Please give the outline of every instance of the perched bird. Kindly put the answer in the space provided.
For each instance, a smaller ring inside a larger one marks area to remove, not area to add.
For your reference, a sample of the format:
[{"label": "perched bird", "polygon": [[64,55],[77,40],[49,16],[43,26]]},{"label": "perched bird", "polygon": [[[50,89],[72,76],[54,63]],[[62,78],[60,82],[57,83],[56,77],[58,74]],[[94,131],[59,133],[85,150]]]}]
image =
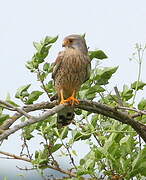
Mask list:
[{"label": "perched bird", "polygon": [[58,100],[60,104],[68,103],[69,105],[70,106],[66,106],[63,110],[58,113],[57,122],[62,126],[67,125],[71,122],[74,117],[74,109],[73,105],[79,103],[78,99],[76,99],[76,95],[80,88],[83,83],[89,79],[90,75],[91,66],[90,59],[88,55],[88,51],[85,40],[82,36],[73,34],[66,37],[65,38],[62,45],[65,49],[59,53],[54,65],[52,76],[54,80],[55,89],[56,89],[58,97]]}]

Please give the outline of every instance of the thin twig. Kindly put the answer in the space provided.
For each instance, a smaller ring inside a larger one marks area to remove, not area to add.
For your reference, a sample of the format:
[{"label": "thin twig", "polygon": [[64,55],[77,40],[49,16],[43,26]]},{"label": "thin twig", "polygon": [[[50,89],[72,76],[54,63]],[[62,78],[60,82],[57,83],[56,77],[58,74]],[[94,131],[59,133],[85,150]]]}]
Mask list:
[{"label": "thin twig", "polygon": [[36,167],[30,168],[24,167],[26,168],[22,168],[18,166],[16,166],[19,170],[28,171],[32,170],[36,170],[37,168]]},{"label": "thin twig", "polygon": [[[51,96],[49,94],[45,86],[44,82],[40,77],[39,80],[41,82],[43,89],[46,93],[49,99],[50,99]],[[42,75],[41,74],[39,67],[38,70],[38,76]]]},{"label": "thin twig", "polygon": [[118,99],[118,104],[121,106],[123,106],[123,103],[119,92],[117,86],[114,87],[114,88],[116,95]]},{"label": "thin twig", "polygon": [[0,150],[0,154],[2,154],[13,158],[14,159],[23,160],[24,161],[31,162],[31,160],[27,158],[13,154],[7,152],[1,151]]},{"label": "thin twig", "polygon": [[16,125],[12,128],[5,131],[0,135],[0,141],[6,138],[10,135],[14,133],[20,129],[21,129],[26,126],[39,122],[44,120],[50,116],[53,115],[61,110],[66,106],[62,104],[61,104],[55,107],[50,110],[47,111],[41,115],[37,117],[38,116],[34,117],[34,116],[29,119],[25,121],[20,123],[21,124]]},{"label": "thin twig", "polygon": [[58,167],[59,169],[59,164],[58,163],[55,159],[51,151],[50,152],[50,147],[49,149],[51,142],[49,145],[48,140],[46,137],[47,136],[43,136],[45,140],[45,144],[47,147],[49,154],[48,155],[52,158],[53,164],[54,165]]},{"label": "thin twig", "polygon": [[[48,100],[47,102],[43,102],[34,104],[21,107],[21,109],[28,113],[29,112],[35,111],[38,110],[49,109],[54,107],[57,103],[57,101],[49,102]],[[18,113],[16,113],[10,118],[5,121],[0,127],[0,131],[3,130],[7,130],[15,121],[21,117],[22,117],[23,114],[16,112]],[[0,133],[1,135],[1,131]]]},{"label": "thin twig", "polygon": [[133,108],[125,107],[123,107],[119,106],[115,108],[120,109],[132,111],[136,112],[140,115],[146,115],[146,111],[144,109],[144,111]]},{"label": "thin twig", "polygon": [[62,145],[64,146],[67,151],[70,158],[71,162],[75,169],[77,169],[76,165],[75,164],[74,160],[71,154],[68,146],[64,144],[64,143],[61,138]]},{"label": "thin twig", "polygon": [[5,101],[1,100],[0,99],[0,104],[2,104],[6,106],[7,107],[9,108],[6,108],[10,110],[17,111],[19,113],[20,113],[26,117],[29,118],[33,117],[31,116],[26,112],[24,110],[14,106],[11,104]]},{"label": "thin twig", "polygon": [[134,104],[138,89],[138,85],[140,80],[141,74],[142,65],[144,50],[145,52],[145,48],[142,49],[141,44],[136,44],[137,55],[138,61],[138,72],[136,86],[133,98],[132,103],[133,104]]},{"label": "thin twig", "polygon": [[[25,137],[22,137],[23,140],[22,149],[20,153],[20,155],[22,155],[24,150],[24,148],[26,148],[27,154],[26,156],[29,157],[30,161],[32,158],[32,153],[31,155],[28,147],[27,140],[26,141]],[[23,132],[22,131],[22,133],[23,133]]]},{"label": "thin twig", "polygon": [[[77,108],[88,111],[94,113],[100,114],[106,117],[112,118],[118,121],[131,126],[142,138],[146,143],[146,125],[145,125],[140,122],[136,120],[126,113],[119,111],[118,110],[116,107],[111,107],[107,105],[103,104],[99,102],[95,102],[86,100],[80,100],[80,103],[74,107]],[[5,131],[0,135],[0,141],[6,138],[11,134],[14,133],[20,129],[24,127],[38,122],[44,120],[49,116],[53,115],[61,110],[66,106],[64,105],[59,105],[45,112],[40,116],[38,117],[34,117],[26,121],[19,123],[21,124],[16,125],[12,128]],[[50,102],[46,102],[29,106],[24,107],[25,111],[32,111],[37,110],[44,109],[48,107],[49,108],[53,107],[57,102],[56,101],[51,103]],[[19,114],[21,113],[18,113],[13,116],[14,120],[12,119],[10,119],[10,123],[14,122],[23,115]],[[3,131],[3,124],[0,128],[0,130],[2,129]],[[144,114],[146,113],[143,110]],[[6,124],[4,127],[6,128]]]},{"label": "thin twig", "polygon": [[[6,152],[0,151],[0,154],[7,155],[5,156],[12,157],[12,159],[16,159],[25,161],[31,163],[32,160],[31,160],[27,158],[22,157],[17,155]],[[52,165],[48,165],[46,166],[45,164],[45,167],[47,167],[51,169],[55,170],[68,175],[72,177],[76,177],[76,174],[66,170],[62,169],[58,167],[50,166]],[[42,167],[43,169],[43,166],[40,166],[40,169]],[[37,167],[36,168],[37,170]]]}]

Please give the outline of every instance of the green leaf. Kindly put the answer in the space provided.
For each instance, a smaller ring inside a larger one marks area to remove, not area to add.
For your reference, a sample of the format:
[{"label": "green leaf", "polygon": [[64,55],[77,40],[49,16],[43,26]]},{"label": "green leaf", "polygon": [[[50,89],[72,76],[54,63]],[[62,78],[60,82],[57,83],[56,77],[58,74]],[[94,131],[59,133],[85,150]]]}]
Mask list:
[{"label": "green leaf", "polygon": [[9,93],[7,93],[6,100],[8,103],[16,107],[19,107],[19,105],[18,105],[13,101],[12,101]]},{"label": "green leaf", "polygon": [[38,66],[38,63],[37,63],[33,61],[27,61],[25,67],[26,65],[26,69],[27,68],[32,72],[34,72],[36,68],[37,70]]},{"label": "green leaf", "polygon": [[59,130],[57,128],[53,128],[54,132],[54,135],[58,137],[60,137]]},{"label": "green leaf", "polygon": [[85,140],[90,138],[91,136],[91,134],[83,134],[85,135],[81,134],[83,135],[79,138],[82,140]]},{"label": "green leaf", "polygon": [[121,146],[122,144],[128,142],[130,137],[130,135],[128,135],[124,137],[120,140],[119,144],[120,143]]},{"label": "green leaf", "polygon": [[27,102],[26,100],[26,104],[31,104],[39,98],[43,93],[44,92],[38,91],[35,91],[31,92],[31,93],[28,97]]},{"label": "green leaf", "polygon": [[94,78],[93,78],[97,86],[98,85],[103,85],[108,84],[108,81],[115,72],[117,71],[118,67],[119,66],[115,67],[106,67],[103,69],[99,69],[98,68],[97,73]]},{"label": "green leaf", "polygon": [[61,135],[60,133],[60,138],[63,139],[67,137],[68,132],[69,128],[68,127],[64,127],[62,130]]},{"label": "green leaf", "polygon": [[85,97],[87,98],[85,99],[92,100],[96,97],[96,93],[91,93],[93,94],[87,94]]},{"label": "green leaf", "polygon": [[145,83],[141,81],[135,81],[135,82],[131,84],[131,88],[135,90],[143,90],[143,87],[146,86],[146,83]]},{"label": "green leaf", "polygon": [[132,162],[132,171],[134,172],[131,172],[131,177],[135,176],[135,175],[140,173],[141,175],[146,176],[146,146],[145,148],[141,150],[141,151],[138,155],[136,159]]},{"label": "green leaf", "polygon": [[90,170],[91,169],[92,171],[95,165],[95,152],[94,151],[90,151],[84,158],[80,160],[80,165],[84,167],[85,169]]},{"label": "green leaf", "polygon": [[57,151],[57,150],[61,148],[62,144],[55,144],[50,150],[51,153],[53,153]]},{"label": "green leaf", "polygon": [[34,137],[32,134],[32,133],[36,128],[36,124],[32,124],[32,125],[24,127],[23,130],[23,134],[22,132],[23,137],[24,137],[28,140],[29,140],[33,137]]},{"label": "green leaf", "polygon": [[45,63],[43,66],[43,70],[45,71],[49,71],[48,70],[50,66],[50,64],[49,63]]},{"label": "green leaf", "polygon": [[39,151],[35,151],[35,159],[37,159],[39,155]]},{"label": "green leaf", "polygon": [[72,154],[76,156],[77,156],[77,152],[74,150],[72,150]]},{"label": "green leaf", "polygon": [[82,114],[82,110],[80,109],[75,108],[77,109],[74,110],[75,114],[80,115]]},{"label": "green leaf", "polygon": [[40,165],[47,165],[48,161],[47,159],[40,159],[38,163]]},{"label": "green leaf", "polygon": [[141,110],[145,110],[146,108],[146,99],[143,98],[139,103],[138,105],[138,109]]},{"label": "green leaf", "polygon": [[4,123],[3,122],[9,118],[9,115],[7,114],[0,114],[0,125]]},{"label": "green leaf", "polygon": [[49,46],[43,46],[40,51],[41,52],[36,52],[38,53],[34,54],[33,59],[33,61],[39,64],[43,62],[45,61],[43,60],[47,57],[50,47],[51,49],[51,45]]},{"label": "green leaf", "polygon": [[46,84],[45,85],[45,89],[50,93],[54,92],[55,90],[53,85],[53,81],[52,80],[50,81]]},{"label": "green leaf", "polygon": [[43,70],[49,73],[51,73],[53,69],[53,66],[49,64],[51,63],[45,63],[43,67]]},{"label": "green leaf", "polygon": [[2,106],[1,108],[0,106],[0,116],[2,114],[3,110]]},{"label": "green leaf", "polygon": [[98,116],[99,115],[94,115],[93,117],[92,115],[91,123],[94,128],[97,126]]},{"label": "green leaf", "polygon": [[93,51],[89,51],[89,56],[91,60],[95,58],[98,59],[102,59],[100,60],[107,58],[108,58],[106,54],[101,50],[97,50]]},{"label": "green leaf", "polygon": [[78,132],[76,128],[75,130],[72,131],[72,137],[74,141],[78,141],[81,137],[82,135],[79,130]]},{"label": "green leaf", "polygon": [[127,101],[133,97],[133,90],[128,88],[127,84],[126,86],[125,84],[123,87],[123,93],[122,91],[121,95],[124,101],[125,100]]},{"label": "green leaf", "polygon": [[109,137],[107,141],[105,143],[103,148],[106,154],[107,153],[108,153],[114,149],[112,149],[114,142],[115,144],[115,138],[116,138],[118,134],[116,133],[112,133]]},{"label": "green leaf", "polygon": [[27,91],[28,89],[31,85],[32,84],[28,84],[28,85],[21,86],[21,87],[17,89],[15,96],[17,98],[21,98],[26,96],[26,93],[28,95]]},{"label": "green leaf", "polygon": [[33,44],[37,51],[41,51],[40,50],[42,46],[41,44],[37,42],[33,42]]},{"label": "green leaf", "polygon": [[37,74],[37,77],[39,81],[44,81],[48,74],[44,72],[39,72],[41,73]]},{"label": "green leaf", "polygon": [[58,38],[58,36],[52,37],[46,36],[44,42],[45,45],[51,44],[56,42]]},{"label": "green leaf", "polygon": [[90,88],[88,88],[88,90],[86,94],[86,96],[90,94],[94,94],[95,92],[95,94],[100,92],[104,92],[106,90],[104,88],[97,84],[95,85]]},{"label": "green leaf", "polygon": [[103,155],[100,150],[99,151],[97,146],[95,149],[95,153],[96,161],[99,161],[103,156]]}]

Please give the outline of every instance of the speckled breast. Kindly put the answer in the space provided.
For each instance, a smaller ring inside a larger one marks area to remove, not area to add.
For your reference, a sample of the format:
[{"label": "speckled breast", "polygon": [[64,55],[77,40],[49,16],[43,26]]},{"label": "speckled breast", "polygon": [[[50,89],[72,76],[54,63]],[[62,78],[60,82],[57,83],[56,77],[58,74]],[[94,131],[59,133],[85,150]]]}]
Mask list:
[{"label": "speckled breast", "polygon": [[74,89],[75,90],[78,91],[80,87],[85,80],[86,76],[87,62],[87,57],[80,52],[75,50],[72,50],[72,51],[65,53],[64,54],[62,61],[62,62],[57,73],[57,76],[55,82],[55,87],[61,89],[63,89],[64,93],[65,93],[66,90],[68,95],[69,94],[70,95]]}]

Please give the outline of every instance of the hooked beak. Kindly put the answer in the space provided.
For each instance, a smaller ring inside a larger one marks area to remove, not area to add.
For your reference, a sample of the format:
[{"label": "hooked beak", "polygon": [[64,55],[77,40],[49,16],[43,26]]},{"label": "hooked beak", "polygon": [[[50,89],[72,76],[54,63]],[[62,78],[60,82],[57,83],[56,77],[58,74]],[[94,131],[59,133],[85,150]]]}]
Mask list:
[{"label": "hooked beak", "polygon": [[68,42],[67,40],[64,40],[62,44],[62,48],[63,47],[67,46]]}]

